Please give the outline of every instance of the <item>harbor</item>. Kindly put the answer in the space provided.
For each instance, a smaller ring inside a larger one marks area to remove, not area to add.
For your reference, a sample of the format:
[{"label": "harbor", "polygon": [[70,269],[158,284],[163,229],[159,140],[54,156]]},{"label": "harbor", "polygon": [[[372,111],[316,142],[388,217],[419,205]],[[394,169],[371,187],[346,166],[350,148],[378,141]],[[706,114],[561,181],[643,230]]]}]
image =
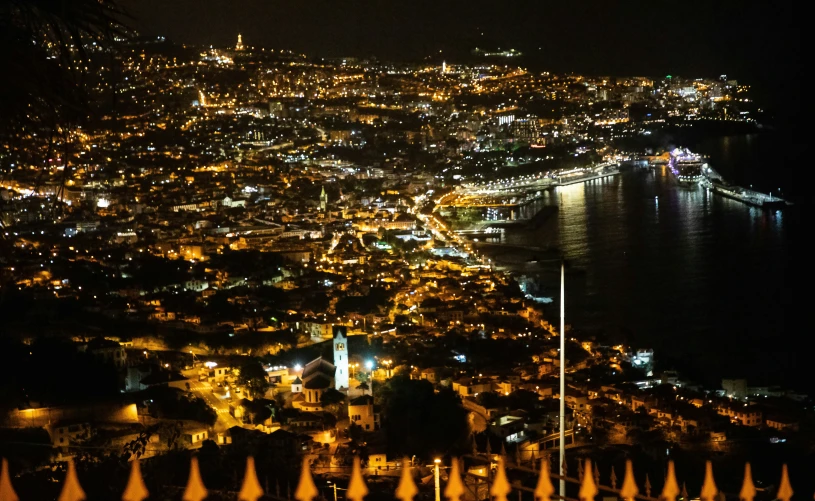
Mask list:
[{"label": "harbor", "polygon": [[[684,185],[699,185],[710,191],[724,197],[739,201],[750,206],[770,210],[780,210],[792,204],[786,200],[771,193],[765,193],[730,184],[716,171],[708,164],[705,157],[691,152],[685,148],[676,148],[670,152],[667,167],[678,182]],[[662,157],[650,157],[646,159],[648,167],[664,166],[666,163]]]},{"label": "harbor", "polygon": [[712,181],[706,181],[704,184],[707,189],[724,197],[739,201],[751,206],[766,209],[782,209],[789,205],[789,202],[781,198],[768,194],[735,186],[728,186]]},{"label": "harbor", "polygon": [[497,180],[486,183],[465,184],[440,198],[436,203],[437,208],[445,214],[451,211],[464,209],[486,211],[485,221],[515,220],[519,209],[541,199],[546,193],[556,188],[613,177],[620,173],[619,164],[612,162],[605,162],[599,164],[554,172],[548,172]]}]

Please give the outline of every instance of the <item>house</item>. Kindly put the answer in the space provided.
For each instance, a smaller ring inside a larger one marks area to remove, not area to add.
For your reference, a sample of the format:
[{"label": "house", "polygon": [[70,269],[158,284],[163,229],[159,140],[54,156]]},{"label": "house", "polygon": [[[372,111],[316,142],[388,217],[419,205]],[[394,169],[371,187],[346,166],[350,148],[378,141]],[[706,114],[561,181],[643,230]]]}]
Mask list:
[{"label": "house", "polygon": [[513,392],[516,388],[515,389],[512,382],[506,381],[495,382],[495,391],[500,394],[504,395],[508,395]]},{"label": "house", "polygon": [[380,469],[387,466],[387,455],[383,452],[377,452],[369,454],[368,459],[368,467],[373,468]]},{"label": "house", "polygon": [[141,364],[139,365],[127,367],[125,379],[125,392],[131,392],[140,391],[146,389],[148,385],[142,384],[142,380],[153,373],[154,370],[158,370],[158,366],[154,364]]},{"label": "house", "polygon": [[527,437],[525,431],[525,418],[521,416],[511,415],[507,415],[499,418],[491,423],[489,428],[492,433],[500,437],[509,443],[525,441]]},{"label": "house", "polygon": [[246,204],[246,199],[233,199],[228,196],[221,200],[220,205],[227,208],[245,208]]},{"label": "house", "polygon": [[206,380],[211,383],[216,382],[223,382],[233,375],[233,369],[228,366],[220,366],[214,362],[206,362],[199,370],[199,379]]},{"label": "house", "polygon": [[125,367],[127,363],[127,355],[125,349],[120,343],[102,338],[98,338],[90,341],[80,349],[107,363],[111,363],[117,367]]},{"label": "house", "polygon": [[333,324],[324,322],[306,321],[302,323],[303,331],[313,338],[318,339],[327,339],[331,338]]},{"label": "house", "polygon": [[647,396],[631,396],[631,407],[632,411],[637,411],[641,408],[648,410],[656,405],[656,401],[653,397]]},{"label": "house", "polygon": [[766,426],[770,428],[781,431],[799,431],[799,422],[796,420],[791,418],[778,416],[768,417],[765,422]]},{"label": "house", "polygon": [[209,438],[209,433],[207,429],[202,427],[186,428],[182,435],[182,442],[186,444],[190,448],[196,448],[201,446],[202,442]]},{"label": "house", "polygon": [[746,404],[736,404],[728,402],[718,407],[717,410],[718,414],[730,417],[731,422],[745,426],[752,426],[757,427],[763,425],[763,418],[761,410],[754,406],[750,406]]},{"label": "house", "polygon": [[421,379],[426,380],[433,384],[438,383],[438,375],[436,369],[432,368],[428,368],[422,370],[420,374]]},{"label": "house", "polygon": [[77,422],[73,423],[67,422],[63,422],[45,428],[49,433],[54,447],[67,447],[86,440],[91,437],[92,432],[90,423],[84,422]]},{"label": "house", "polygon": [[710,437],[711,441],[716,442],[722,442],[726,441],[726,432],[722,431],[711,431],[710,433]]},{"label": "house", "polygon": [[379,427],[379,413],[374,405],[374,400],[372,396],[368,395],[364,395],[353,399],[349,402],[348,411],[349,418],[351,422],[360,426],[367,431],[377,430]]},{"label": "house", "polygon": [[492,391],[492,384],[490,380],[486,380],[470,378],[463,378],[453,382],[453,391],[464,397],[471,396],[477,396],[479,393]]},{"label": "house", "polygon": [[565,402],[567,406],[574,410],[582,412],[589,412],[591,408],[589,401],[588,395],[579,394],[577,395],[570,394],[567,390],[567,394],[565,398]]}]

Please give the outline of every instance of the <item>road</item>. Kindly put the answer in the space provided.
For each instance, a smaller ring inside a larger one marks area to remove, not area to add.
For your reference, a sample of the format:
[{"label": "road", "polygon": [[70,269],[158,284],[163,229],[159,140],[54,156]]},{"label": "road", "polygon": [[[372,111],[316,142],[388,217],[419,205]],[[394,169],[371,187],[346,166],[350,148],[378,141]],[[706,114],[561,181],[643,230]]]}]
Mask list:
[{"label": "road", "polygon": [[241,426],[240,422],[229,413],[229,404],[224,400],[213,393],[211,384],[207,382],[190,382],[190,391],[197,397],[205,401],[217,413],[217,420],[214,427],[217,432],[225,431],[235,426]]}]

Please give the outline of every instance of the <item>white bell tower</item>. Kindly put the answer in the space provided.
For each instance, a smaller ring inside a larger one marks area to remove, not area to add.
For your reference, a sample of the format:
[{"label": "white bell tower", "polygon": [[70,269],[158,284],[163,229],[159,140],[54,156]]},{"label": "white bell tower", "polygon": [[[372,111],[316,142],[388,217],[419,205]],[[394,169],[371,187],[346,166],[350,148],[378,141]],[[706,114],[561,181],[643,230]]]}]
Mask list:
[{"label": "white bell tower", "polygon": [[335,388],[338,390],[349,389],[349,368],[347,338],[347,328],[344,326],[333,326],[333,341],[334,363],[336,368],[335,377]]}]

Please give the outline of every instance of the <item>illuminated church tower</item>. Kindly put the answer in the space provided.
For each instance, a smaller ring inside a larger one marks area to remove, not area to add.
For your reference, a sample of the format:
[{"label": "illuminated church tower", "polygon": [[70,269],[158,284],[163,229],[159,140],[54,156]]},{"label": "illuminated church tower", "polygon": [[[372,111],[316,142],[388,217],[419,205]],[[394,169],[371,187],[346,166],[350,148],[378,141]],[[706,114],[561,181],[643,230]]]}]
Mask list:
[{"label": "illuminated church tower", "polygon": [[244,50],[244,46],[242,40],[242,35],[240,34],[238,34],[237,45],[236,43],[235,50],[240,51]]},{"label": "illuminated church tower", "polygon": [[323,185],[319,203],[321,212],[325,212],[327,210],[328,198]]},{"label": "illuminated church tower", "polygon": [[334,364],[336,368],[335,377],[335,388],[338,390],[349,389],[349,366],[347,340],[347,330],[345,326],[333,326],[333,342]]}]

